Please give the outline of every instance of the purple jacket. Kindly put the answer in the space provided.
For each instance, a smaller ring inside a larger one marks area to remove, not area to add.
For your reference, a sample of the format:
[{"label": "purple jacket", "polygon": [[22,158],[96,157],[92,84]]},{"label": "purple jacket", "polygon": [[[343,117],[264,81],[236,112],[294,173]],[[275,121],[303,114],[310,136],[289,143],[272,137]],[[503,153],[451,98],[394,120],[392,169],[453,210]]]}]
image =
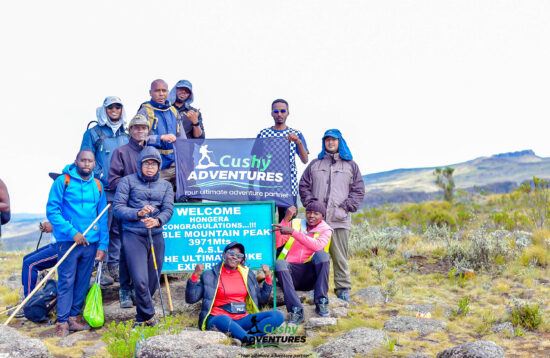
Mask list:
[{"label": "purple jacket", "polygon": [[302,176],[299,185],[299,191],[302,203],[305,207],[311,202],[315,200],[323,201],[327,209],[325,221],[334,229],[341,228],[350,229],[351,225],[351,216],[350,212],[356,212],[361,206],[365,193],[365,186],[358,165],[352,160],[345,160],[341,159],[338,153],[334,154],[326,153],[323,158],[313,160],[308,166]]},{"label": "purple jacket", "polygon": [[131,137],[130,141],[126,144],[115,149],[112,155],[110,164],[108,182],[108,188],[114,192],[116,189],[121,179],[126,176],[137,173],[138,169],[137,164],[139,155],[144,147],[142,146]]}]

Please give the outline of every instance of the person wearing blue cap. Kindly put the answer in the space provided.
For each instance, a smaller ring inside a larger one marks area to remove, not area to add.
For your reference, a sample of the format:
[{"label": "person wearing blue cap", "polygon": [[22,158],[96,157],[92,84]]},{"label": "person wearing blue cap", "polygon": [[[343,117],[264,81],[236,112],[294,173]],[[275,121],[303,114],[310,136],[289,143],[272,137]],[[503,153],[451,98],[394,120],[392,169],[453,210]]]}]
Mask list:
[{"label": "person wearing blue cap", "polygon": [[191,106],[194,100],[194,96],[191,82],[184,80],[179,80],[171,90],[168,96],[168,101],[178,110],[178,119],[182,126],[187,139],[202,138],[204,140],[205,136],[204,128],[201,111]]},{"label": "person wearing blue cap", "polygon": [[358,166],[354,161],[350,150],[340,131],[336,129],[331,129],[326,131],[322,139],[322,150],[316,159],[311,162],[302,175],[299,186],[300,197],[304,207],[317,200],[323,202],[326,207],[326,215],[325,220],[334,231],[329,251],[333,261],[335,290],[338,297],[346,301],[350,301],[351,277],[347,259],[349,235],[351,226],[351,212],[356,212],[361,206],[365,193],[365,188],[362,176]]},{"label": "person wearing blue cap", "polygon": [[[84,134],[81,146],[81,150],[89,150],[95,155],[96,163],[94,170],[94,177],[100,180],[103,185],[108,203],[112,203],[116,192],[108,187],[108,179],[111,160],[112,155],[115,149],[128,143],[129,139],[129,135],[127,134],[126,115],[121,99],[115,96],[109,96],[104,99],[102,106],[96,108],[97,125],[87,130]],[[112,208],[109,208],[108,216],[109,236],[110,237],[106,260],[107,269],[101,277],[101,285],[104,286],[112,284],[114,280],[118,281],[119,275],[119,266],[121,241],[118,226],[113,224]]]}]

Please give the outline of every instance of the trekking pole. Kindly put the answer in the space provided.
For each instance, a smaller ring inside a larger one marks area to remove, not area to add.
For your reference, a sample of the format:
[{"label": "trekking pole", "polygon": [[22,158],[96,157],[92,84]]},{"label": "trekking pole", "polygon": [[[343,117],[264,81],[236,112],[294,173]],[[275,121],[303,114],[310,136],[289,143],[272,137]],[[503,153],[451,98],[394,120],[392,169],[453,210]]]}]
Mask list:
[{"label": "trekking pole", "polygon": [[[6,327],[9,323],[17,313],[40,288],[57,269],[59,266],[67,257],[77,245],[75,242],[64,255],[42,280],[38,283],[34,289],[13,312],[9,318],[8,318],[4,324]],[[88,233],[102,216],[108,209],[112,204],[108,204],[100,213],[96,218],[84,232],[83,235],[84,236]]]},{"label": "trekking pole", "polygon": [[148,228],[148,236],[152,253],[155,272],[157,277],[158,288],[160,297],[164,320],[164,321],[166,325],[166,317],[164,305],[163,300],[162,292],[160,284],[160,278],[157,265],[156,259],[153,242],[152,236],[152,232],[150,228]]},{"label": "trekking pole", "polygon": [[36,251],[39,249],[39,248],[41,240],[43,235],[43,231],[41,231],[38,243],[37,244],[35,252]]}]

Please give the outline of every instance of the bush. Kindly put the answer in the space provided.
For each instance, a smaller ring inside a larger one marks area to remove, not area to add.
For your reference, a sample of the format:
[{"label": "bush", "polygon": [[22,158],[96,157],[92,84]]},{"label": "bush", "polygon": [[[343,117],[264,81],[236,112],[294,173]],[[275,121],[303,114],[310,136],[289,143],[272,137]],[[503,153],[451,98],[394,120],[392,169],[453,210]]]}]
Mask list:
[{"label": "bush", "polygon": [[533,245],[526,248],[523,252],[520,261],[524,266],[528,266],[533,265],[543,267],[547,267],[550,261],[550,255],[547,248],[543,246],[539,245]]},{"label": "bush", "polygon": [[539,304],[535,303],[531,303],[527,301],[515,300],[514,302],[514,306],[511,311],[512,321],[515,327],[520,326],[531,331],[536,330],[542,323],[542,316],[540,310]]},{"label": "bush", "polygon": [[369,256],[373,248],[376,248],[385,250],[391,254],[395,252],[402,241],[407,239],[412,234],[408,231],[399,227],[386,227],[382,229],[377,229],[369,225],[367,221],[361,224],[352,226],[350,235],[349,246],[349,253],[352,255]]}]

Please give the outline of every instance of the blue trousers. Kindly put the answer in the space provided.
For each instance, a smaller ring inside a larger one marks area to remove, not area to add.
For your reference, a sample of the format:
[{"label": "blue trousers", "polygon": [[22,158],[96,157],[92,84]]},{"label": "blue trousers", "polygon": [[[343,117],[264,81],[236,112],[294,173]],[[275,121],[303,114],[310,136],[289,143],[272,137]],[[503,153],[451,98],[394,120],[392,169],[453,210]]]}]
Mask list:
[{"label": "blue trousers", "polygon": [[229,316],[225,315],[209,316],[207,320],[206,327],[208,330],[214,327],[221,332],[227,333],[228,332],[234,337],[240,340],[254,336],[262,336],[268,333],[270,333],[284,322],[284,315],[278,311],[266,311],[248,315],[238,320],[232,320]]},{"label": "blue trousers", "polygon": [[312,260],[306,263],[290,263],[285,260],[276,260],[276,274],[277,280],[283,291],[285,302],[288,312],[291,312],[293,307],[302,308],[300,300],[295,290],[303,290],[308,291],[314,288],[314,303],[319,303],[321,298],[328,298],[328,285],[330,266],[330,255],[326,252],[321,250],[316,252],[313,256]]},{"label": "blue trousers", "polygon": [[[123,231],[122,237],[123,241],[124,252],[130,275],[134,285],[136,296],[136,322],[143,322],[151,319],[155,313],[152,297],[158,287],[157,273],[155,271],[152,252],[147,237],[140,236],[128,231]],[[153,236],[153,242],[159,277],[161,273],[164,259],[164,252],[165,244],[161,233]]]},{"label": "blue trousers", "polygon": [[38,272],[53,267],[57,263],[58,257],[57,249],[55,244],[49,244],[39,249],[24,256],[22,267],[22,282],[25,297],[35,288],[38,276]]},{"label": "blue trousers", "polygon": [[[67,322],[69,318],[80,314],[88,290],[98,243],[96,242],[86,246],[78,245],[58,267],[58,290],[57,313],[57,322]],[[60,259],[75,242],[64,241],[56,243],[57,252]]]}]

